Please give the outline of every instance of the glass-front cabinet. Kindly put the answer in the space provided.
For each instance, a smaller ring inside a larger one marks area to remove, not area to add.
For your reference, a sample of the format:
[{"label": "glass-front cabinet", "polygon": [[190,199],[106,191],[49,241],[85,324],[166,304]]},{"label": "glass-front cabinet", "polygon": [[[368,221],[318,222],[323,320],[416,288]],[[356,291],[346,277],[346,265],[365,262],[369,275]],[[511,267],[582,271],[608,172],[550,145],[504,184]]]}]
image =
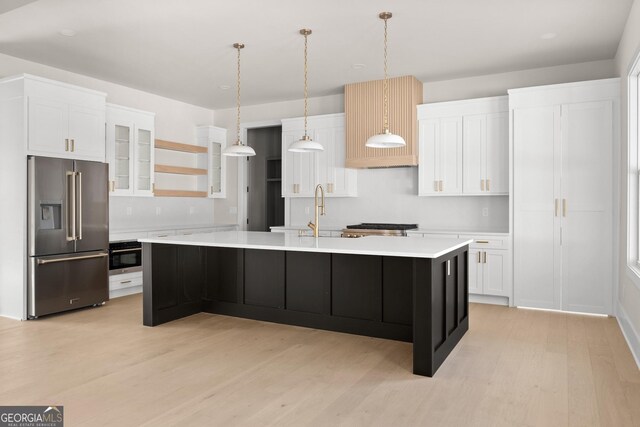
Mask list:
[{"label": "glass-front cabinet", "polygon": [[197,130],[198,145],[204,146],[208,146],[208,159],[206,167],[208,168],[208,176],[207,195],[211,198],[226,198],[226,158],[222,154],[227,142],[227,133],[226,129],[212,126],[199,126]]},{"label": "glass-front cabinet", "polygon": [[154,126],[155,114],[107,103],[106,118],[107,126],[106,130],[107,148],[107,156],[109,164],[109,185],[110,195],[143,196],[153,196],[154,178]]}]

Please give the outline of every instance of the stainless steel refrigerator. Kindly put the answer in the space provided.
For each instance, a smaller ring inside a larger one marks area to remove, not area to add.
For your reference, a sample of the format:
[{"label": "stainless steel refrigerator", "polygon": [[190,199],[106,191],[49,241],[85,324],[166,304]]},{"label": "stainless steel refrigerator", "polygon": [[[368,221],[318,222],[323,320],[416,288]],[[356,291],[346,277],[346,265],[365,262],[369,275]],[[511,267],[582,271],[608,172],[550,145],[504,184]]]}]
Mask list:
[{"label": "stainless steel refrigerator", "polygon": [[29,261],[28,284],[28,317],[32,318],[82,307],[101,304],[108,299],[108,165],[97,162],[30,156],[28,160],[28,251]]}]

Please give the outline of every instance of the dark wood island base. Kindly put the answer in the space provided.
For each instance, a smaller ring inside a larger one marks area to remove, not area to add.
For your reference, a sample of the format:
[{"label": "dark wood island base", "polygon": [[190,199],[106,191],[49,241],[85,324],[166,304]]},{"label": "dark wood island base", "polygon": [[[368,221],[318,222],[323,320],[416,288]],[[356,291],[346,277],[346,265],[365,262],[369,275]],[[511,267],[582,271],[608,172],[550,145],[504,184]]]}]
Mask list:
[{"label": "dark wood island base", "polygon": [[468,329],[468,245],[434,259],[255,249],[244,249],[153,243],[144,243],[143,323],[147,326],[155,326],[200,312],[204,312],[389,339],[413,342],[413,374],[432,377]]}]

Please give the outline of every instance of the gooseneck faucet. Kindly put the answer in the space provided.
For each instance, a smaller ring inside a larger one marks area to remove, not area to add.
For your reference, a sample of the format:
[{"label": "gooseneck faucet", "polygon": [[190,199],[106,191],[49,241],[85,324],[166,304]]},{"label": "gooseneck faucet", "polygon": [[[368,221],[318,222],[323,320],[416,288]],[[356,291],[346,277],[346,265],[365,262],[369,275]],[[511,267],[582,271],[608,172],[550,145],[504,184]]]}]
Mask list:
[{"label": "gooseneck faucet", "polygon": [[[308,227],[312,229],[314,237],[319,237],[319,215],[325,215],[325,197],[324,190],[322,185],[318,184],[315,189],[314,198],[315,218],[314,216],[315,223],[309,222]],[[321,204],[318,203],[318,192],[320,191],[321,200]]]}]

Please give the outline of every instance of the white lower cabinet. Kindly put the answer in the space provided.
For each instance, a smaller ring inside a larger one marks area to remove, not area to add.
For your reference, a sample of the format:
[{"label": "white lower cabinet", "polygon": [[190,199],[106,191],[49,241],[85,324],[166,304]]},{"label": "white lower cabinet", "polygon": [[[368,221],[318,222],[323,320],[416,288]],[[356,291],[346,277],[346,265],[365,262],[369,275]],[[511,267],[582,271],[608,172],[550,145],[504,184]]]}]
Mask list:
[{"label": "white lower cabinet", "polygon": [[478,293],[486,295],[503,296],[510,297],[510,282],[509,275],[510,271],[509,264],[509,251],[505,250],[494,250],[488,249],[481,251],[482,267],[482,286]]},{"label": "white lower cabinet", "polygon": [[110,298],[114,298],[129,295],[136,293],[140,293],[142,291],[143,279],[143,274],[141,270],[137,272],[120,274],[109,276],[109,290]]},{"label": "white lower cabinet", "polygon": [[434,239],[450,238],[473,239],[473,243],[469,245],[468,267],[469,287],[469,294],[480,295],[492,297],[506,297],[511,304],[512,293],[510,240],[508,234],[478,235],[439,233],[428,233],[416,231],[407,231],[408,237],[420,237]]},{"label": "white lower cabinet", "polygon": [[460,235],[459,238],[471,238],[475,241],[470,245],[469,256],[469,294],[496,296],[511,298],[512,293],[511,278],[511,253],[508,242],[508,237],[493,237]]}]

